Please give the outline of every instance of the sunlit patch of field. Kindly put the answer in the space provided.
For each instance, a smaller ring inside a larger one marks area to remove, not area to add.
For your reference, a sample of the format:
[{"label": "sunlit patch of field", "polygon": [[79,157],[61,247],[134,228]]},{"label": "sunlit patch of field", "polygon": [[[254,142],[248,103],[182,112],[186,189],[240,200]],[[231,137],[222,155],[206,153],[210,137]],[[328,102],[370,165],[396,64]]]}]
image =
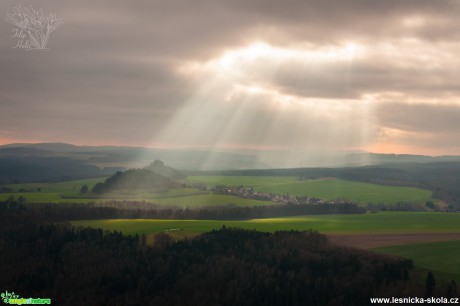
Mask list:
[{"label": "sunlit patch of field", "polygon": [[323,215],[281,218],[259,219],[240,221],[200,220],[170,220],[148,219],[121,219],[99,220],[85,220],[72,222],[78,226],[86,226],[121,231],[127,234],[150,234],[176,228],[194,232],[203,232],[219,228],[223,226],[245,228],[268,232],[283,230],[306,230],[311,229],[326,233],[356,234],[361,233],[399,233],[460,232],[460,214],[454,213],[405,212],[384,212],[380,213],[356,215]]},{"label": "sunlit patch of field", "polygon": [[[393,242],[398,245],[375,249],[376,252],[392,254],[413,259],[421,277],[426,276],[426,270],[437,271],[439,276],[448,281],[453,278],[460,278],[460,260],[458,254],[460,250],[460,241],[454,241],[418,244],[414,244],[414,237],[430,238],[444,240],[448,237],[455,237],[460,235],[460,213],[408,212],[382,212],[359,215],[331,215],[301,216],[281,218],[256,219],[243,221],[195,220],[126,219],[94,220],[84,220],[71,222],[76,226],[99,228],[106,230],[116,230],[128,235],[141,234],[147,235],[147,243],[152,244],[157,233],[166,233],[176,239],[181,239],[194,236],[200,233],[218,229],[224,226],[251,229],[266,232],[271,232],[285,230],[296,230],[300,231],[312,229],[327,234],[339,236],[344,235],[360,237],[368,240],[378,236],[392,236]],[[361,244],[366,242],[361,239]]]}]

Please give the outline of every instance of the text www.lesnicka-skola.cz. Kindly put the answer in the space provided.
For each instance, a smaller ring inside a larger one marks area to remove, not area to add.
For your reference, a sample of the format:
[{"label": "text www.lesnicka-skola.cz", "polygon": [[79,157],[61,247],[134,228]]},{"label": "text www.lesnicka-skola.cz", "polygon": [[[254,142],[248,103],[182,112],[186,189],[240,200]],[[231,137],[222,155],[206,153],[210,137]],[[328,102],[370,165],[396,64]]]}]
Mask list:
[{"label": "text www.lesnicka-skola.cz", "polygon": [[459,298],[450,298],[440,297],[436,298],[434,297],[426,298],[412,297],[408,297],[400,298],[392,297],[390,298],[370,298],[370,302],[373,304],[459,304],[460,302]]}]

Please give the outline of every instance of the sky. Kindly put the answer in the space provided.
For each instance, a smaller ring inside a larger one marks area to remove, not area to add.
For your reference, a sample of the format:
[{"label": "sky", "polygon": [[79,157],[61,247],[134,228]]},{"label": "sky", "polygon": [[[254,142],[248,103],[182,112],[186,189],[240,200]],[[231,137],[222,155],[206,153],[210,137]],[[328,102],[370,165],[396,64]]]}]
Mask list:
[{"label": "sky", "polygon": [[16,142],[64,142],[82,145],[108,145],[180,148],[298,152],[345,152],[364,151],[384,153],[439,155],[460,155],[460,1],[432,0],[379,1],[359,0],[232,0],[104,1],[34,0],[19,3],[63,19],[63,23],[50,34],[45,50],[28,50],[16,48],[19,38],[13,37],[19,27],[5,20],[19,5],[18,1],[1,0],[0,9],[0,144]]}]

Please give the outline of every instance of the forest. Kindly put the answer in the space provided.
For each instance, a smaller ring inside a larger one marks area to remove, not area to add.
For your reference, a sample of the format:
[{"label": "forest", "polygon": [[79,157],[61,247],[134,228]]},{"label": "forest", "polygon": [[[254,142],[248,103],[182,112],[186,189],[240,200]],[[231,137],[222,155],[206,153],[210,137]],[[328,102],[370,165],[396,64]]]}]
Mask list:
[{"label": "forest", "polygon": [[325,236],[313,231],[298,232],[294,231],[267,233],[224,227],[191,239],[187,239],[176,242],[166,234],[158,235],[153,246],[146,245],[144,236],[125,236],[118,232],[105,232],[99,229],[74,228],[64,223],[49,223],[44,217],[32,218],[30,210],[17,208],[0,213],[0,264],[0,287],[18,292],[23,296],[48,297],[57,305],[138,305],[142,304],[159,305],[367,305],[371,296],[422,296],[426,292],[410,283],[410,272],[413,265],[410,260],[332,245]]},{"label": "forest", "polygon": [[184,208],[132,201],[115,201],[98,204],[92,203],[83,204],[63,203],[56,204],[48,203],[36,203],[27,206],[22,198],[15,199],[13,196],[5,201],[0,201],[0,212],[15,210],[26,210],[36,218],[43,217],[49,220],[58,221],[92,219],[109,219],[113,218],[128,219],[132,218],[153,219],[180,219],[213,220],[244,220],[258,218],[265,218],[302,215],[335,214],[362,214],[367,211],[362,207],[359,207],[352,203],[347,203],[338,205],[330,204],[290,204],[240,207],[231,205],[221,206],[214,206],[198,208]]}]

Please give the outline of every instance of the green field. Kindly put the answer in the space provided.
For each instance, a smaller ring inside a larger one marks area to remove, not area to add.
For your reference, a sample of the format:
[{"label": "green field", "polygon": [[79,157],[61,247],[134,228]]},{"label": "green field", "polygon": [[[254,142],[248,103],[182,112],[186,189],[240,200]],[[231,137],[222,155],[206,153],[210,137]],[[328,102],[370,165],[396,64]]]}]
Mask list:
[{"label": "green field", "polygon": [[[253,187],[258,192],[314,197],[326,200],[344,199],[363,204],[372,203],[379,203],[390,204],[401,202],[418,203],[422,204],[431,199],[431,191],[407,187],[395,187],[364,183],[335,179],[326,179],[302,181],[295,177],[271,177],[231,176],[192,176],[187,179],[187,183],[192,184],[201,183],[212,187],[218,185],[237,186],[241,185]],[[91,189],[96,183],[104,181],[104,177],[94,179],[80,180],[57,183],[44,183],[14,184],[5,186],[14,189],[16,198],[23,195],[29,203],[38,202],[83,202],[109,200],[143,200],[163,204],[170,204],[185,207],[192,207],[233,204],[240,206],[265,205],[271,203],[239,198],[235,196],[212,195],[194,188],[175,188],[164,192],[132,191],[120,191],[99,195],[90,193],[82,194],[78,191],[85,184]],[[0,200],[4,200],[9,197],[10,193],[1,193]],[[17,191],[22,188],[35,191],[21,193]],[[41,192],[34,192],[40,187]]]},{"label": "green field", "polygon": [[168,205],[173,205],[183,207],[200,207],[219,206],[223,205],[242,206],[251,206],[270,205],[274,204],[272,202],[264,201],[260,201],[251,199],[247,199],[229,195],[213,194],[201,194],[199,195],[192,195],[184,197],[157,198],[154,201],[159,204]]},{"label": "green field", "polygon": [[460,275],[460,241],[450,241],[446,242],[441,242],[418,244],[413,244],[398,246],[393,246],[374,249],[376,252],[391,254],[412,259],[415,265],[429,270],[441,271],[446,273]]},{"label": "green field", "polygon": [[234,186],[241,185],[254,187],[256,191],[267,193],[284,194],[314,197],[326,200],[344,199],[363,204],[372,203],[378,203],[393,204],[399,202],[406,202],[423,204],[431,199],[432,192],[428,190],[418,189],[420,188],[387,186],[336,179],[300,180],[294,177],[266,177],[234,176],[195,176],[188,179],[191,182],[199,182],[213,186],[218,185],[223,185]]},{"label": "green field", "polygon": [[238,186],[242,185],[246,186],[257,187],[269,186],[282,184],[295,183],[300,181],[297,177],[289,176],[285,177],[281,176],[192,176],[187,178],[187,183],[201,183],[212,186],[222,185],[231,186]]},{"label": "green field", "polygon": [[94,187],[94,185],[100,182],[102,182],[107,178],[95,178],[91,179],[76,180],[56,183],[29,183],[15,184],[3,185],[6,187],[13,188],[15,192],[22,188],[27,189],[34,189],[41,188],[41,192],[46,193],[61,193],[78,192],[82,186],[86,184],[90,189]]},{"label": "green field", "polygon": [[71,222],[76,226],[86,226],[121,231],[126,234],[150,234],[178,228],[191,232],[204,232],[219,228],[223,226],[247,228],[261,231],[270,232],[281,230],[302,230],[313,229],[325,233],[387,233],[460,232],[460,214],[452,213],[402,212],[383,212],[358,215],[325,215],[262,219],[256,219],[245,221],[186,220],[129,219],[97,220],[86,220]]},{"label": "green field", "polygon": [[[256,219],[245,221],[188,220],[129,219],[93,220],[75,221],[71,223],[76,226],[90,227],[121,231],[125,234],[146,234],[151,242],[154,234],[161,232],[169,232],[175,237],[181,238],[220,228],[224,225],[228,227],[237,227],[269,232],[284,230],[303,230],[314,229],[326,234],[364,234],[439,233],[460,232],[460,213],[402,212],[381,212],[361,215],[329,215],[305,216],[282,218]],[[412,259],[418,268],[423,268],[419,272],[421,278],[426,276],[426,270],[441,272],[435,274],[448,282],[452,278],[459,279],[460,275],[460,241],[452,241],[423,244],[409,244],[373,249],[375,252],[392,254]]]},{"label": "green field", "polygon": [[[54,183],[28,183],[4,185],[5,186],[11,188],[16,192],[12,193],[0,193],[0,201],[5,201],[11,194],[16,198],[23,196],[27,202],[42,203],[50,202],[57,203],[63,202],[80,203],[85,203],[91,200],[78,198],[74,199],[65,198],[66,196],[79,197],[79,191],[82,186],[86,184],[91,189],[96,184],[105,180],[105,178],[95,178],[93,179],[88,179]],[[23,188],[29,190],[34,190],[34,192],[17,192]],[[37,189],[41,189],[40,192],[35,192]]]},{"label": "green field", "polygon": [[[102,181],[106,178],[99,178],[97,179],[80,180],[58,183],[40,183],[16,184],[6,185],[6,187],[13,188],[14,193],[4,193],[0,194],[0,201],[5,201],[11,194],[17,198],[21,196],[26,197],[26,202],[31,203],[75,203],[102,202],[110,200],[132,200],[153,202],[159,204],[179,206],[185,208],[227,205],[242,206],[248,206],[269,205],[273,202],[251,200],[229,195],[212,194],[208,192],[199,190],[195,188],[175,188],[164,191],[151,192],[145,191],[120,191],[108,193],[101,195],[89,193],[82,195],[79,191],[82,186],[86,184],[91,189],[97,183]],[[41,192],[16,192],[22,188],[36,191],[39,187]]]},{"label": "green field", "polygon": [[42,192],[6,193],[0,194],[0,201],[5,201],[11,194],[17,198],[21,196],[26,197],[26,203],[77,203],[100,202],[115,200],[127,200],[146,201],[158,204],[177,206],[186,208],[227,205],[242,206],[248,206],[269,205],[274,203],[271,202],[240,198],[235,196],[205,193],[197,189],[187,188],[170,189],[166,192],[158,192],[154,193],[148,192],[125,192],[121,191],[102,195],[83,195],[79,193],[59,192]]}]

